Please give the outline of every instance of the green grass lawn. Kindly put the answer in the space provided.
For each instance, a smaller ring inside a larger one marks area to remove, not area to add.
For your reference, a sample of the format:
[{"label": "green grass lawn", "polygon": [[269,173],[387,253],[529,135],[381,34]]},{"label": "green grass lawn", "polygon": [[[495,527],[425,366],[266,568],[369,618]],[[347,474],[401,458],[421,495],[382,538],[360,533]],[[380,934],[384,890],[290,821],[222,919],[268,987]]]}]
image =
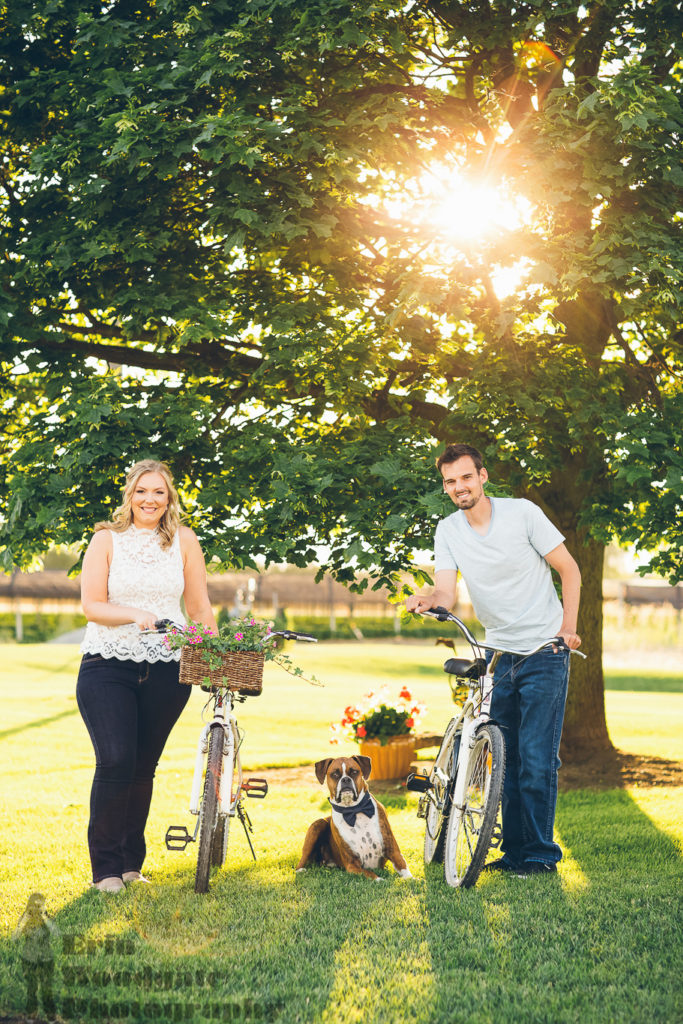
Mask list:
[{"label": "green grass lawn", "polygon": [[[203,695],[196,689],[161,759],[148,829],[148,871],[155,883],[109,899],[90,890],[85,831],[93,754],[73,696],[79,655],[70,646],[0,646],[3,667],[0,760],[2,775],[0,1013],[21,1012],[25,999],[21,966],[11,934],[32,891],[42,891],[62,937],[56,943],[56,989],[65,1017],[90,1021],[235,1019],[292,1022],[534,1022],[675,1021],[683,1016],[677,989],[681,949],[680,892],[683,790],[671,788],[568,792],[560,795],[556,831],[566,854],[558,877],[547,879],[485,878],[470,892],[449,891],[438,868],[424,872],[421,855],[422,832],[413,795],[400,791],[382,799],[416,880],[404,883],[387,869],[383,885],[323,870],[295,876],[294,868],[308,823],[325,811],[325,797],[314,781],[295,790],[274,784],[265,802],[249,801],[258,859],[254,864],[239,825],[233,825],[227,868],[215,876],[208,897],[193,894],[193,855],[166,852],[162,838],[168,823],[191,823],[186,808]],[[347,703],[386,682],[394,693],[405,681],[430,708],[422,727],[440,730],[451,710],[441,666],[444,652],[429,645],[337,644],[291,650],[291,656],[327,684],[316,689],[268,665],[263,695],[238,709],[246,733],[242,759],[251,768],[308,763],[329,753],[328,728]],[[617,747],[629,752],[683,759],[683,695],[676,675],[630,670],[609,675],[606,698],[610,732]]]}]

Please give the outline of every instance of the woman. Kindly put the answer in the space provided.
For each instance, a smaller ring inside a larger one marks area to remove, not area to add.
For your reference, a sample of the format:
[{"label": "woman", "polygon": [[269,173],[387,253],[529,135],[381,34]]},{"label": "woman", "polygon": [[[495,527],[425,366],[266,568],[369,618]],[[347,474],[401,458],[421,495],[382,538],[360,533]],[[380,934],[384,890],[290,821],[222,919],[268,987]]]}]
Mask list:
[{"label": "woman", "polygon": [[188,617],[218,631],[209,601],[203,555],[194,531],[180,524],[181,509],[170,472],[164,463],[146,459],[133,466],[128,475],[121,505],[109,522],[98,523],[84,558],[81,589],[83,610],[88,621],[77,687],[78,705],[96,752],[96,768],[91,794],[88,836],[94,886],[104,892],[120,892],[128,882],[145,881],[141,873],[146,850],[144,832],[151,800],[154,773],[166,740],[189,698],[190,688],[179,683],[179,652],[168,652],[160,634],[142,635],[142,630],[153,629],[156,620],[164,618],[183,623],[179,600],[183,596]]}]

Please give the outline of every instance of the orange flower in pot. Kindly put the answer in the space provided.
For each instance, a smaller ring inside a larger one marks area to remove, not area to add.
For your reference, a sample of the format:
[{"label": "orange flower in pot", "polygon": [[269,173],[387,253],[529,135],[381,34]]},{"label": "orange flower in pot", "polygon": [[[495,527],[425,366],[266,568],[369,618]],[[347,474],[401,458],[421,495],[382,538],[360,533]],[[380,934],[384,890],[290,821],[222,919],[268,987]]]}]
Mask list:
[{"label": "orange flower in pot", "polygon": [[331,743],[338,743],[342,737],[359,743],[360,753],[372,759],[372,779],[389,779],[406,777],[415,753],[414,743],[415,731],[419,721],[426,709],[424,705],[414,699],[406,686],[402,688],[396,701],[391,700],[387,686],[376,692],[371,691],[356,705],[346,706],[341,722],[332,725]]}]

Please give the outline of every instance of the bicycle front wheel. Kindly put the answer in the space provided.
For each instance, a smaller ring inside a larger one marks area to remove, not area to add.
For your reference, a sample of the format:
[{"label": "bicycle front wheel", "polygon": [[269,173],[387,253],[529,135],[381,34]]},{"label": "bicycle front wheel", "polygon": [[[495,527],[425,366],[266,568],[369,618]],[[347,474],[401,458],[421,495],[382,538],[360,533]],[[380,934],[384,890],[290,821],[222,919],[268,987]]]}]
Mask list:
[{"label": "bicycle front wheel", "polygon": [[212,854],[218,822],[219,797],[220,785],[223,768],[224,734],[222,727],[214,725],[210,732],[207,765],[202,799],[200,807],[200,823],[198,857],[195,881],[195,892],[204,893],[208,891]]},{"label": "bicycle front wheel", "polygon": [[443,771],[448,775],[449,782],[443,782],[433,769],[431,779],[433,788],[426,796],[425,832],[423,854],[424,864],[441,863],[444,857],[445,828],[443,823],[447,820],[450,808],[450,800],[461,735],[450,732],[445,737],[436,759],[435,765],[442,766]]},{"label": "bicycle front wheel", "polygon": [[[219,809],[217,821],[213,837],[211,856],[211,866],[222,867],[226,860],[228,845],[231,818],[231,814],[222,814]],[[223,768],[224,785],[230,789],[230,802],[232,807],[236,799],[233,794],[235,785],[239,789],[241,781],[241,773],[238,751],[232,759],[227,756],[224,757]],[[235,784],[235,773],[238,779]]]},{"label": "bicycle front wheel", "polygon": [[452,804],[446,835],[444,853],[446,884],[455,887],[471,887],[477,880],[489,849],[501,799],[505,768],[505,749],[503,737],[499,727],[492,723],[484,723],[477,731],[474,744],[466,764],[466,784],[463,804],[460,808]]}]

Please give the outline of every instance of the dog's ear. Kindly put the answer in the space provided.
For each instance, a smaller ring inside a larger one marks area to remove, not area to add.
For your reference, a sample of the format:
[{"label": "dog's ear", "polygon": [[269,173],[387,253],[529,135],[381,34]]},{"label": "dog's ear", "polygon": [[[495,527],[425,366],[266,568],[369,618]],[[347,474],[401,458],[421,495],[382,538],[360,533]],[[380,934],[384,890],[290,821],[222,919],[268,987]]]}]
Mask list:
[{"label": "dog's ear", "polygon": [[315,763],[315,773],[318,780],[321,785],[324,783],[328,767],[333,758],[326,758]]},{"label": "dog's ear", "polygon": [[364,779],[370,778],[372,765],[369,757],[362,755],[355,755],[354,758],[360,766]]}]

